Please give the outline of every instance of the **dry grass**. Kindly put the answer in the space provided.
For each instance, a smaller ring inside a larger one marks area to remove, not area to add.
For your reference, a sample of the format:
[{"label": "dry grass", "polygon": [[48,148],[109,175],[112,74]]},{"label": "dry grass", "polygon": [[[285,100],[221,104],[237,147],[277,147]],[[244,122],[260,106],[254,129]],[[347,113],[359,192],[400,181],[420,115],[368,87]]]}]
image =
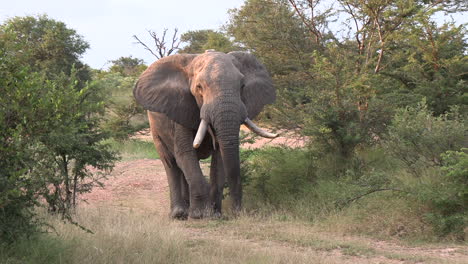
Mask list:
[{"label": "dry grass", "polygon": [[[202,236],[192,228],[188,227],[192,224],[201,224],[205,223],[209,225],[217,221],[204,221],[174,222],[155,214],[147,214],[139,212],[123,211],[110,208],[94,208],[88,207],[77,211],[77,221],[84,226],[92,230],[94,234],[85,233],[77,227],[63,222],[56,218],[49,216],[49,220],[54,227],[61,241],[65,241],[68,245],[55,260],[65,263],[308,263],[312,260],[316,263],[341,263],[326,261],[319,256],[307,256],[290,251],[290,247],[271,249],[267,247],[256,247],[242,240],[228,239],[223,239],[216,236]],[[42,263],[51,263],[49,259]]]},{"label": "dry grass", "polygon": [[467,263],[466,247],[461,246],[447,247],[428,246],[408,247],[398,242],[380,241],[364,237],[345,235],[338,232],[325,231],[318,225],[289,219],[283,222],[279,215],[263,216],[245,214],[235,218],[229,216],[216,220],[206,220],[172,221],[156,212],[134,211],[114,206],[103,205],[99,207],[86,206],[76,211],[76,220],[82,225],[92,230],[94,234],[87,233],[76,226],[62,222],[59,218],[45,215],[46,219],[55,227],[55,233],[41,236],[39,240],[23,242],[22,246],[16,248],[16,253],[0,251],[0,263]]}]

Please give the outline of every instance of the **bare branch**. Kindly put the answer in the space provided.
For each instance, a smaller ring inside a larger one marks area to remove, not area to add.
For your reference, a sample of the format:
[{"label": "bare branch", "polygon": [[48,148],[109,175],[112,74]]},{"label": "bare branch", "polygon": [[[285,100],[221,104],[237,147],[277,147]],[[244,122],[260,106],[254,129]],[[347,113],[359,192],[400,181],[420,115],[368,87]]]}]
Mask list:
[{"label": "bare branch", "polygon": [[407,193],[409,192],[400,189],[392,188],[376,188],[378,189],[373,189],[366,192],[350,199],[343,201],[336,205],[339,205],[339,207],[343,207],[363,197],[376,192],[387,191],[393,191]]},{"label": "bare branch", "polygon": [[137,42],[135,42],[140,44],[153,55],[159,59],[158,55],[153,52],[153,50],[152,50],[143,42],[135,35],[133,35],[133,38],[137,40]]},{"label": "bare branch", "polygon": [[150,35],[154,42],[155,50],[153,50],[149,47],[135,35],[133,37],[138,41],[136,42],[140,44],[154,56],[158,59],[168,56],[174,53],[179,49],[180,41],[177,36],[178,32],[178,28],[174,28],[174,33],[171,40],[170,47],[169,49],[166,41],[166,37],[168,29],[164,29],[161,38],[155,31],[147,30],[148,34]]}]

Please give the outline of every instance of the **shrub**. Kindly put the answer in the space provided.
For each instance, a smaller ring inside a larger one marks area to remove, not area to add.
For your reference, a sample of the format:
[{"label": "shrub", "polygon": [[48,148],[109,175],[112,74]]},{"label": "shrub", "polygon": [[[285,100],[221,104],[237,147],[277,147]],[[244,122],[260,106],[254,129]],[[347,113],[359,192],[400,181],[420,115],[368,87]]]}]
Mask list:
[{"label": "shrub", "polygon": [[304,150],[276,147],[272,147],[243,153],[243,159],[248,154],[248,158],[242,164],[242,176],[246,185],[245,191],[246,195],[251,202],[257,202],[266,203],[275,207],[280,208],[286,207],[309,191],[315,179],[314,172],[310,160],[308,151]]},{"label": "shrub", "polygon": [[[37,19],[33,17],[15,18],[0,26],[0,101],[0,242],[6,241],[10,243],[23,236],[29,236],[37,229],[38,225],[32,209],[43,199],[51,211],[62,213],[62,217],[70,219],[70,209],[74,207],[77,195],[88,191],[99,182],[102,175],[90,172],[89,168],[93,167],[99,170],[110,170],[116,158],[115,152],[109,150],[108,146],[100,141],[108,138],[108,134],[100,129],[99,123],[104,112],[103,94],[93,86],[87,85],[82,70],[74,67],[80,63],[77,59],[87,46],[73,30],[68,30],[63,24],[42,16]],[[46,58],[34,55],[43,53],[41,49],[50,44],[62,47]],[[57,66],[57,60],[63,62],[64,57],[73,58],[68,64],[57,67],[42,67],[48,64]],[[79,46],[76,51],[73,47],[74,43]]]},{"label": "shrub", "polygon": [[425,187],[420,195],[422,201],[429,204],[431,211],[425,216],[434,227],[435,232],[441,236],[446,236],[452,234],[459,240],[465,240],[464,229],[467,223],[468,201],[468,149],[464,148],[459,151],[448,151],[442,155],[442,160],[443,164],[441,172],[438,178],[428,186]]},{"label": "shrub", "polygon": [[393,122],[388,131],[388,135],[383,142],[384,147],[388,150],[393,159],[398,159],[410,176],[406,178],[394,179],[398,184],[415,198],[421,202],[421,206],[427,207],[427,211],[424,215],[425,219],[432,225],[435,234],[444,237],[451,235],[459,239],[464,239],[464,228],[466,224],[467,184],[467,172],[466,168],[468,164],[466,150],[461,148],[466,144],[466,131],[464,118],[458,113],[458,109],[454,108],[448,113],[435,117],[423,101],[416,107],[410,107],[398,110]]},{"label": "shrub", "polygon": [[438,116],[433,116],[432,112],[428,110],[426,103],[423,101],[415,107],[408,107],[404,109],[399,109],[396,114],[393,121],[388,130],[388,134],[383,143],[386,148],[393,157],[401,161],[404,166],[415,176],[420,176],[423,170],[428,167],[441,166],[441,154],[449,150],[458,150],[466,144],[466,133],[465,122],[463,118],[458,112],[458,108],[453,108],[451,112]]}]

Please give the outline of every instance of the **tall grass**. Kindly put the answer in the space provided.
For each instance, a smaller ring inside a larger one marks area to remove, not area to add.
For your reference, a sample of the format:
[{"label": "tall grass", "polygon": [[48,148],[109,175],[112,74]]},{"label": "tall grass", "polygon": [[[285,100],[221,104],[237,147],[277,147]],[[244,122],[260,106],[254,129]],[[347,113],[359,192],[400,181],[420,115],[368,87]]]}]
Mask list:
[{"label": "tall grass", "polygon": [[[128,211],[121,211],[114,208],[95,208],[87,207],[77,211],[77,221],[82,225],[91,229],[95,234],[87,233],[75,226],[65,223],[58,218],[47,216],[48,220],[54,227],[56,233],[44,234],[40,235],[34,239],[24,239],[8,248],[4,247],[0,251],[0,263],[144,263],[311,263],[324,263],[323,257],[307,257],[293,252],[289,252],[288,248],[269,250],[265,248],[259,249],[254,249],[240,241],[223,240],[218,237],[200,237],[192,233],[185,223],[173,222],[164,217],[153,214]],[[326,263],[340,263],[337,261],[328,261]],[[200,223],[194,220],[195,224]]]},{"label": "tall grass", "polygon": [[[436,210],[441,206],[434,208],[434,201],[441,201],[440,205],[451,204],[458,205],[463,192],[463,187],[453,188],[452,180],[441,176],[440,168],[427,168],[423,176],[416,178],[397,163],[395,159],[384,154],[380,147],[364,149],[338,173],[333,159],[326,155],[320,156],[312,150],[276,148],[268,148],[251,152],[242,166],[245,180],[245,203],[247,210],[264,215],[281,213],[283,219],[301,219],[321,225],[325,230],[347,234],[362,234],[382,238],[395,238],[415,241],[466,240],[466,234],[463,229],[458,228],[462,221],[466,221],[463,215],[463,204],[455,208],[457,212],[451,219],[445,214],[435,219],[440,222],[434,223],[435,213],[448,211]],[[456,227],[442,235],[438,226]],[[452,171],[461,175],[463,170],[452,165]],[[462,162],[458,162],[456,166],[461,166]]]}]

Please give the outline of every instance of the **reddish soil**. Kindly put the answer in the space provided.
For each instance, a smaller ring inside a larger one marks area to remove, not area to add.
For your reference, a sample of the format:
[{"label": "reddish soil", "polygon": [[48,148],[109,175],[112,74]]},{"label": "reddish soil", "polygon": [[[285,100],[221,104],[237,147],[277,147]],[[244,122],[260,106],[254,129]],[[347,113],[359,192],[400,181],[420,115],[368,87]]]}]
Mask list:
[{"label": "reddish soil", "polygon": [[96,188],[90,193],[82,195],[82,199],[90,204],[98,204],[102,203],[124,209],[152,211],[158,214],[168,214],[169,210],[169,191],[165,171],[161,160],[143,159],[139,160],[126,161],[117,163],[113,171],[105,182],[104,188]]}]

